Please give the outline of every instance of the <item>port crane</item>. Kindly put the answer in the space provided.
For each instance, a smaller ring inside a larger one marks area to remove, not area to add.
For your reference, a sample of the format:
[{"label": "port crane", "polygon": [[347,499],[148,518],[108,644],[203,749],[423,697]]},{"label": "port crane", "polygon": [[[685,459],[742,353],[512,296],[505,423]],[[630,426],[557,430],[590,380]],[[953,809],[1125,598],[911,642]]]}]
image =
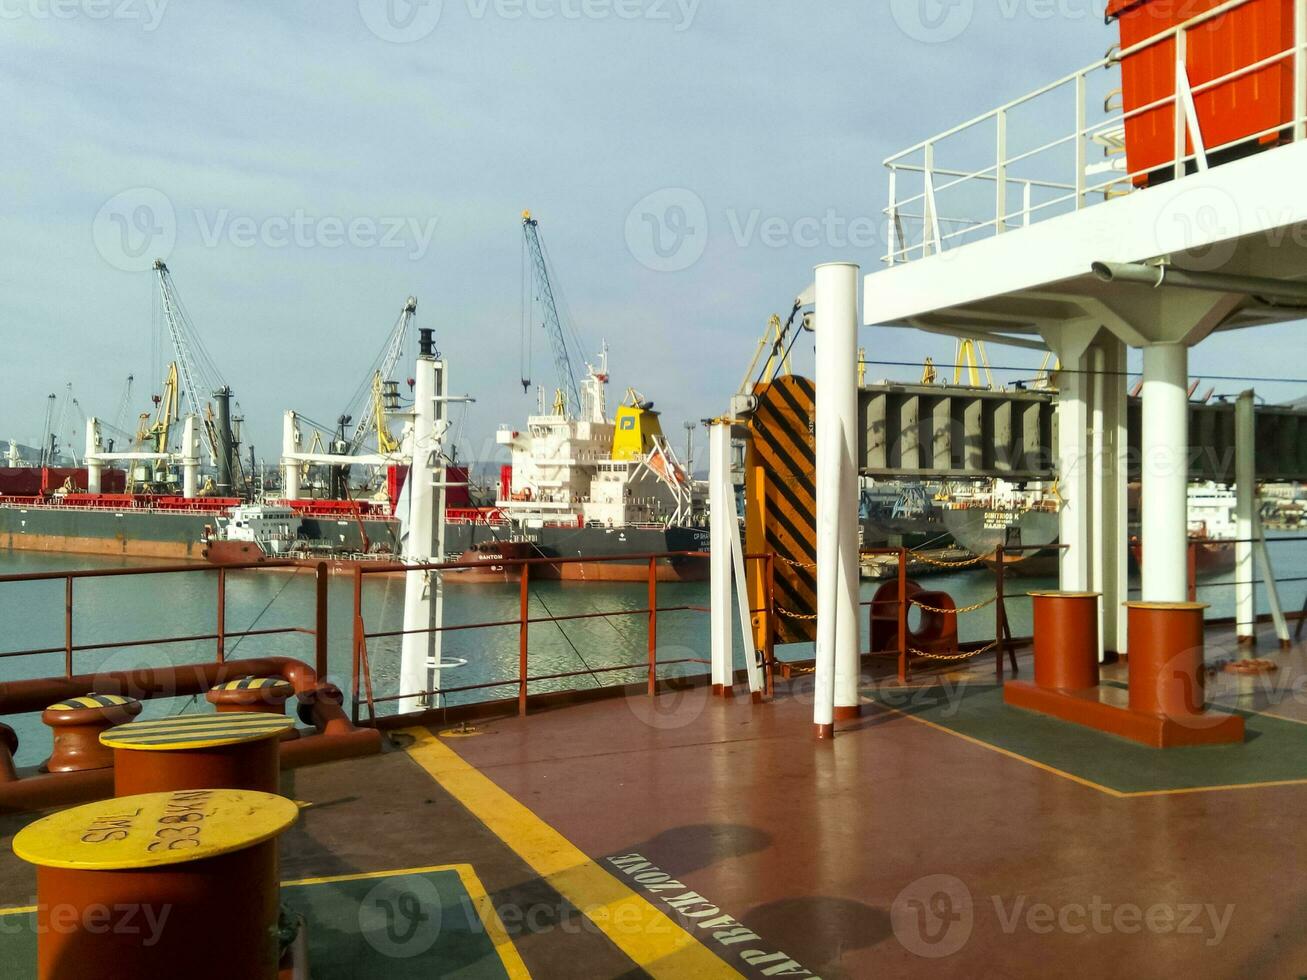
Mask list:
[{"label": "port crane", "polygon": [[[163,259],[154,262],[162,314],[174,350],[180,384],[180,398],[186,402],[186,414],[196,416],[202,421],[204,440],[217,467],[219,488],[230,493],[237,483],[236,472],[242,465],[232,429],[231,404],[231,388],[227,386],[202,341],[180,298],[168,267]],[[209,392],[219,401],[216,415],[209,397],[201,391]]]},{"label": "port crane", "polygon": [[581,404],[576,372],[572,363],[549,269],[550,265],[540,235],[538,221],[528,209],[521,214],[524,239],[523,304],[523,356],[522,381],[524,392],[530,389],[528,354],[533,306],[539,305],[543,327],[549,338],[553,353],[558,391],[562,392],[562,402],[566,411],[579,411]]},{"label": "port crane", "polygon": [[376,433],[379,453],[384,455],[398,452],[400,447],[397,439],[390,432],[387,421],[387,412],[398,408],[398,393],[393,374],[405,350],[416,314],[417,299],[409,296],[376,362],[340,418],[348,421],[356,417],[361,418],[348,443],[347,455],[357,455],[371,434]]}]

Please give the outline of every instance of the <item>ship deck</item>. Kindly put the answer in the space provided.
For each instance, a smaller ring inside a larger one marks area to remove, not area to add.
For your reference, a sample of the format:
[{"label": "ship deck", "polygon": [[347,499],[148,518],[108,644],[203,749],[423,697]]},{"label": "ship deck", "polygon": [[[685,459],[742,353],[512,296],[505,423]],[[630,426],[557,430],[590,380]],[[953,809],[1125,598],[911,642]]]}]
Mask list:
[{"label": "ship deck", "polygon": [[[351,907],[309,941],[336,941],[360,960],[318,961],[312,976],[432,975],[573,977],[692,976],[1105,976],[1294,976],[1307,965],[1307,884],[1300,814],[1307,805],[1307,648],[1277,654],[1278,674],[1218,685],[1214,700],[1247,713],[1250,736],[1243,746],[1157,751],[1003,707],[990,662],[918,678],[907,690],[878,675],[865,679],[865,717],[842,725],[833,744],[811,739],[810,677],[781,683],[771,704],[715,700],[703,687],[650,700],[634,696],[479,722],[475,735],[429,729],[396,730],[383,756],[322,765],[286,774],[285,792],[305,804],[300,822],[282,841],[282,879],[301,889],[340,889],[349,901],[380,903],[375,888],[409,887],[394,872],[445,873],[459,894],[445,901],[442,920],[359,941],[364,916]],[[0,907],[33,902],[35,875],[7,851],[0,859]],[[420,966],[427,948],[451,939],[439,971]],[[7,838],[32,818],[0,818]],[[19,940],[0,915],[0,945]]]}]

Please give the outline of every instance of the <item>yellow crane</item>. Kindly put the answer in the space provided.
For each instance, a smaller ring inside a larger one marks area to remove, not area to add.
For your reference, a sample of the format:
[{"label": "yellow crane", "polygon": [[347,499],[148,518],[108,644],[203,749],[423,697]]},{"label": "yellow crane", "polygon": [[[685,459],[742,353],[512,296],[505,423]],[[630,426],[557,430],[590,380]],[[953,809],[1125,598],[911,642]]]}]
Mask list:
[{"label": "yellow crane", "polygon": [[963,385],[964,369],[971,387],[982,387],[982,371],[986,388],[994,388],[994,381],[983,342],[967,338],[959,339],[955,360],[954,385]]},{"label": "yellow crane", "polygon": [[[135,440],[135,452],[168,453],[173,423],[179,420],[179,376],[176,362],[171,362],[165,375],[161,394],[152,397],[156,408],[153,417],[150,412],[140,413]],[[132,466],[129,470],[129,492],[134,492],[138,467]],[[155,461],[151,471],[151,478],[157,482],[160,469],[164,467],[163,461]]]}]

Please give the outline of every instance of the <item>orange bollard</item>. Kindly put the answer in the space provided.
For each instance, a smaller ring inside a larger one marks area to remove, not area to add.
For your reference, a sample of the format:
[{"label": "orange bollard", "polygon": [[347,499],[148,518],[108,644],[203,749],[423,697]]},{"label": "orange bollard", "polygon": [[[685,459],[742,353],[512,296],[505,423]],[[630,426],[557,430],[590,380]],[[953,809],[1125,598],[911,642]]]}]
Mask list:
[{"label": "orange bollard", "polygon": [[1202,714],[1205,702],[1204,639],[1204,612],[1209,606],[1199,603],[1168,603],[1128,602],[1128,641],[1129,705],[1132,710],[1169,718],[1182,718]]},{"label": "orange bollard", "polygon": [[113,765],[112,751],[99,742],[100,735],[116,726],[127,723],[140,714],[143,706],[139,700],[121,695],[103,694],[89,694],[82,697],[70,698],[50,706],[42,713],[42,721],[53,730],[53,752],[41,768],[45,771],[55,773],[87,771],[108,768]]},{"label": "orange bollard", "polygon": [[1096,593],[1047,591],[1029,593],[1033,600],[1035,683],[1040,688],[1055,690],[1080,691],[1097,687],[1100,679],[1098,645],[1099,639],[1098,616],[1100,595]]},{"label": "orange bollard", "polygon": [[115,795],[119,797],[184,789],[207,789],[218,788],[278,793],[280,784],[280,736],[294,725],[291,719],[256,713],[184,716],[135,722],[101,734],[100,741],[114,750]]},{"label": "orange bollard", "polygon": [[24,828],[12,841],[16,856],[37,866],[37,975],[41,980],[107,976],[122,977],[251,978],[272,980],[278,976],[278,875],[277,837],[296,822],[298,810],[294,802],[268,794],[219,790],[191,790],[106,800],[55,813]]},{"label": "orange bollard", "polygon": [[206,700],[213,704],[219,713],[254,712],[278,715],[285,715],[285,703],[294,695],[294,689],[289,682],[279,677],[247,677],[217,685],[206,692]]}]

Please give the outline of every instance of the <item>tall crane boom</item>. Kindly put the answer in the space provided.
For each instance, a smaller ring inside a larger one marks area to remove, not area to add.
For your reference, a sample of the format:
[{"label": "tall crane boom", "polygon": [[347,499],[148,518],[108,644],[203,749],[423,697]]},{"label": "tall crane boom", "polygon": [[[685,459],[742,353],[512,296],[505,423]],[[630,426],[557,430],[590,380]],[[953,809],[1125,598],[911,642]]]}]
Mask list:
[{"label": "tall crane boom", "polygon": [[[377,407],[378,392],[392,377],[400,359],[403,355],[407,341],[412,332],[412,324],[416,316],[417,302],[415,297],[409,296],[378,360],[373,366],[366,380],[342,415],[352,418],[360,418],[349,444],[348,454],[353,455],[357,454],[370,434],[377,431],[380,440],[388,438],[388,434],[384,432],[384,416]],[[366,399],[368,408],[365,415],[363,407]],[[380,449],[385,452],[392,450]]]},{"label": "tall crane boom", "polygon": [[572,410],[577,412],[581,404],[575,370],[572,365],[538,229],[538,222],[529,211],[524,211],[522,218],[526,247],[531,259],[537,296],[541,306],[544,320],[543,326],[549,337],[552,347],[559,390],[563,391]]},{"label": "tall crane boom", "polygon": [[[190,334],[193,332],[177,295],[176,289],[167,266],[162,260],[156,260],[153,267],[157,274],[162,311],[177,361],[181,383],[181,394],[187,403],[187,411],[201,416],[208,403],[208,397],[201,395],[196,379],[198,373],[195,357],[191,347]],[[210,384],[209,388],[216,389],[217,385]]]}]

